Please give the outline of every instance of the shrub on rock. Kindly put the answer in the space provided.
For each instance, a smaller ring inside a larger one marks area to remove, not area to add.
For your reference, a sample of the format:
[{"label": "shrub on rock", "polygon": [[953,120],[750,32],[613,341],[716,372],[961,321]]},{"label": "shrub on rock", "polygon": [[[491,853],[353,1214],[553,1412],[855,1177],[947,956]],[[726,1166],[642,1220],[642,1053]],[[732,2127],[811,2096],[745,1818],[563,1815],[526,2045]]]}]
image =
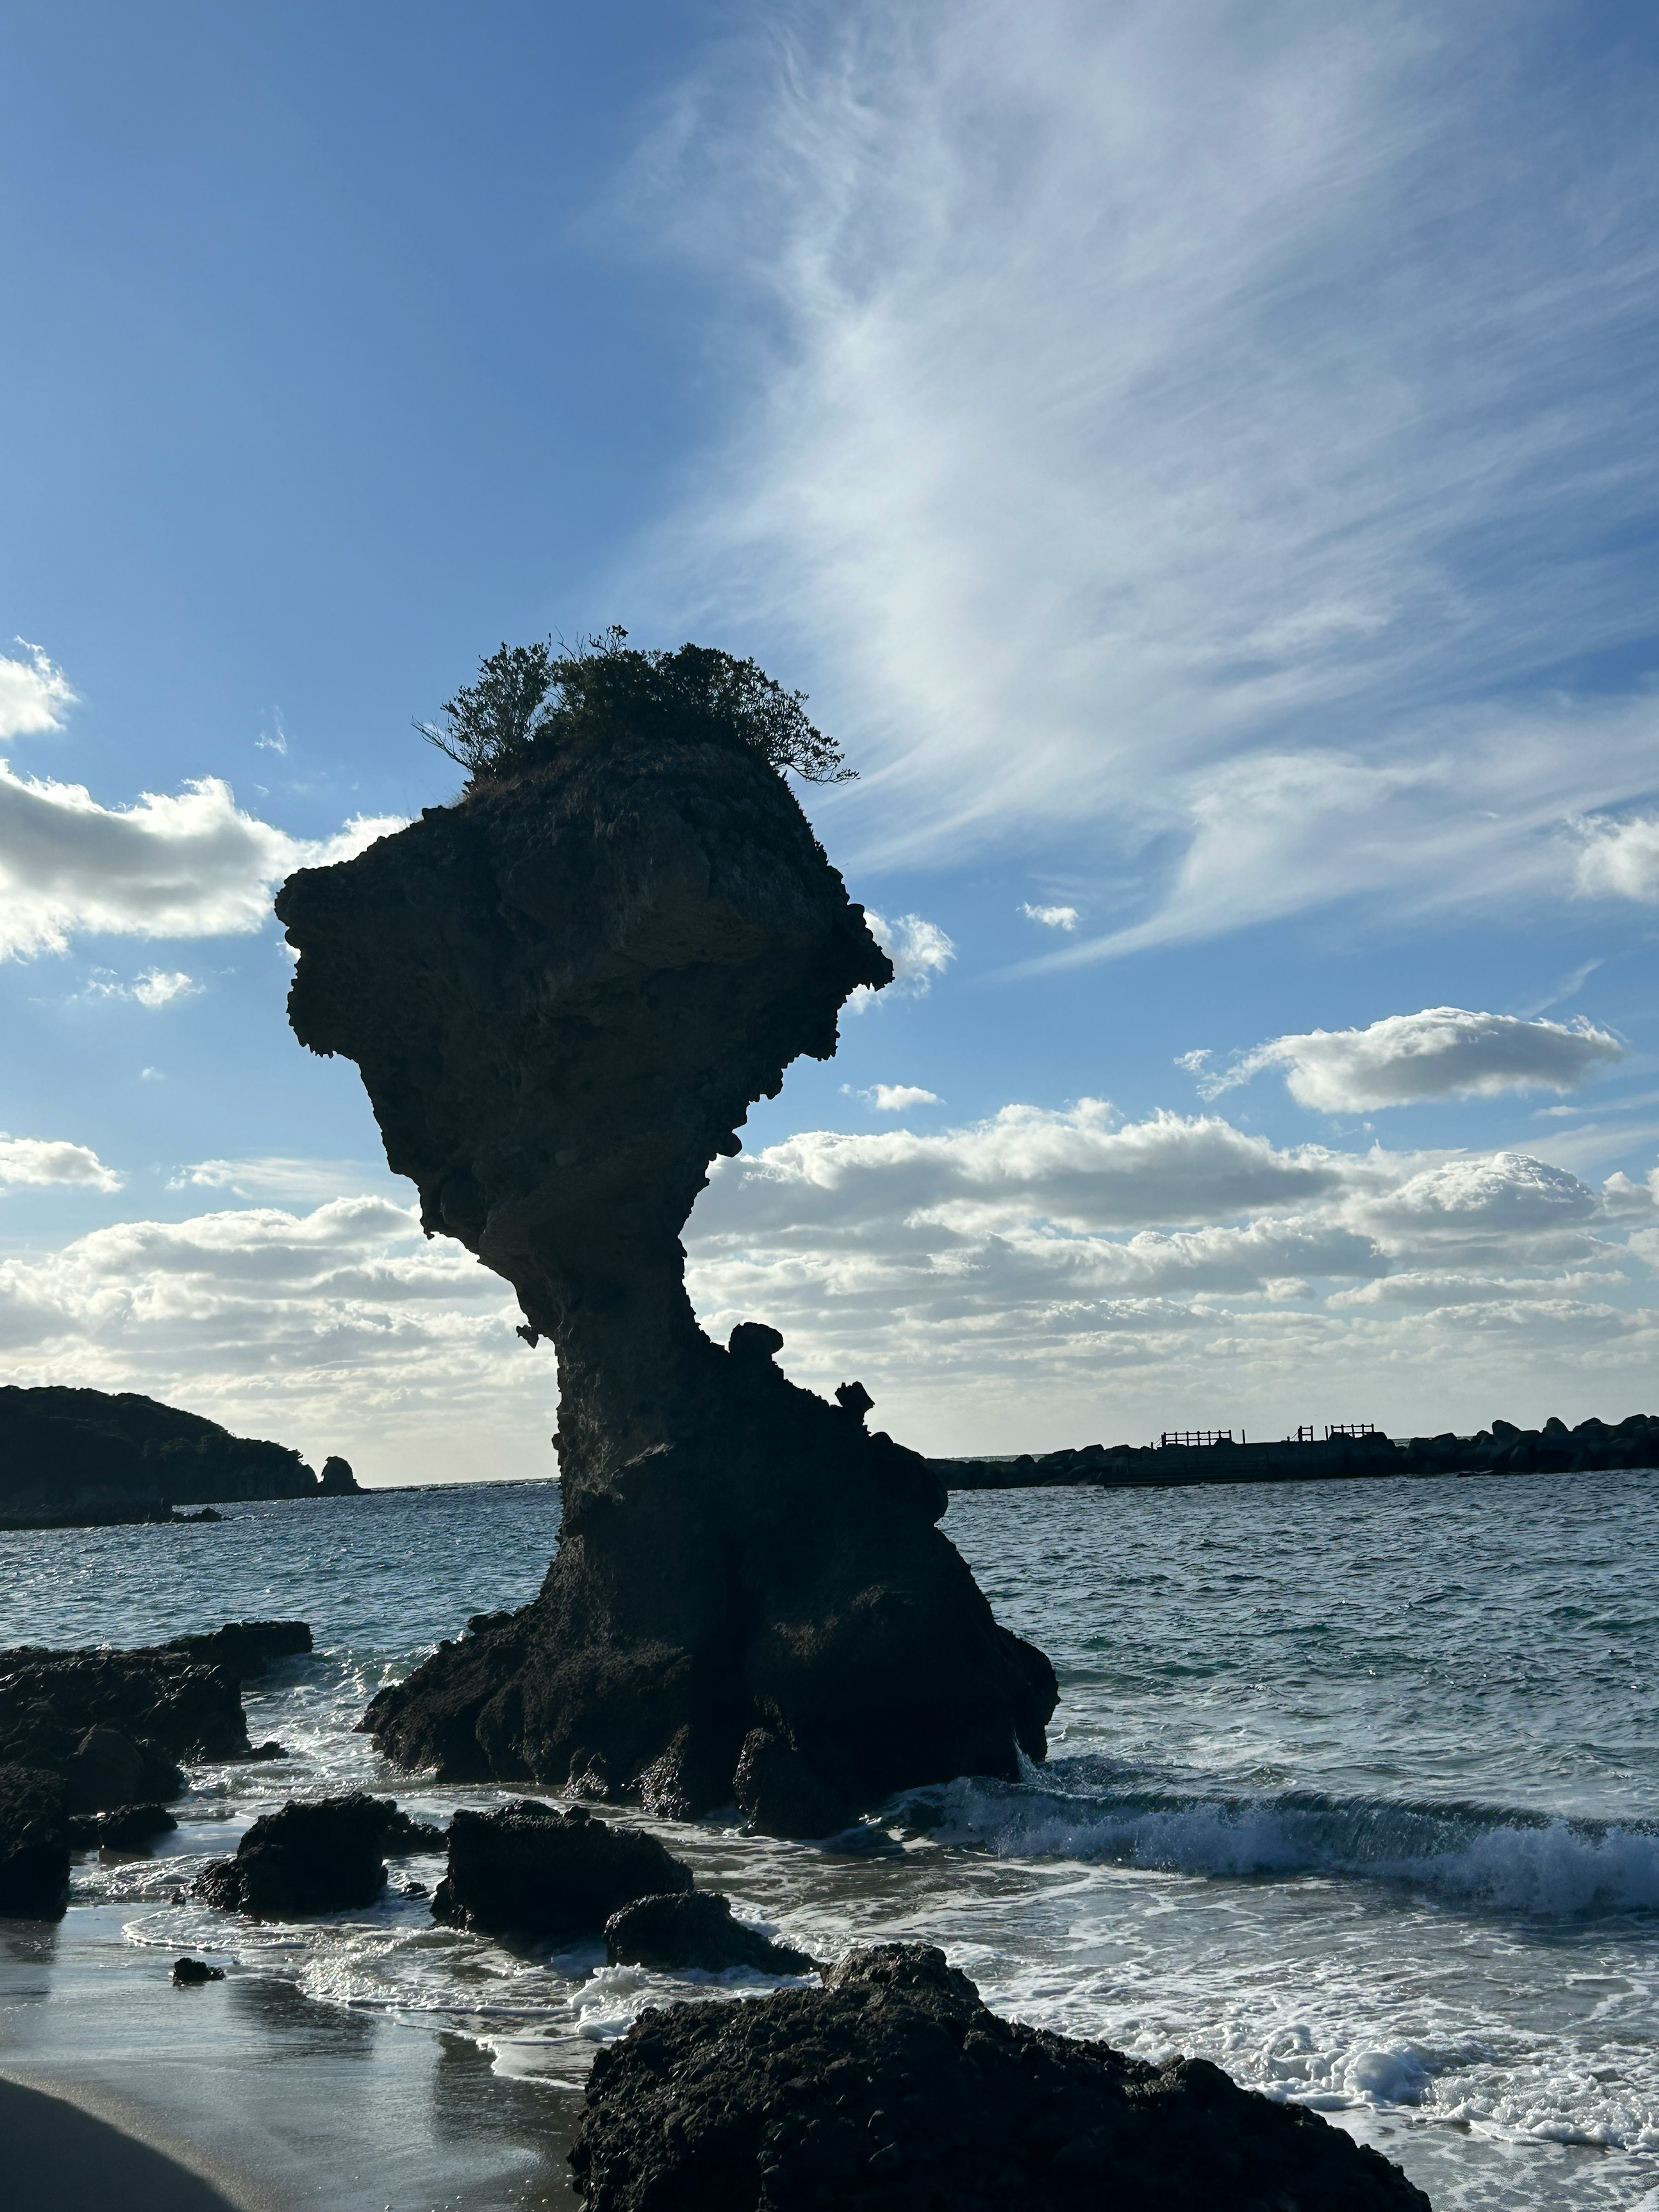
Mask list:
[{"label": "shrub on rock", "polygon": [[596,1820],[579,1804],[562,1812],[539,1800],[513,1802],[489,1814],[458,1810],[448,1831],[448,1872],[433,1898],[432,1914],[439,1922],[523,1939],[566,1942],[599,1935],[615,1912],[638,1898],[691,1889],[693,1875],[651,1835]]},{"label": "shrub on rock", "polygon": [[571,2167],[589,2212],[999,2212],[1029,2204],[1053,2212],[1430,2212],[1428,2200],[1394,2165],[1306,2109],[1248,2093],[1206,2061],[1176,2058],[1161,2067],[998,2017],[937,1949],[909,1943],[852,1954],[818,1990],[786,1990],[755,2002],[688,2004],[648,2013],[594,2062]]},{"label": "shrub on rock", "polygon": [[634,1964],[663,1971],[690,1969],[720,1972],[737,1966],[774,1975],[796,1975],[815,1972],[815,1962],[805,1954],[733,1919],[728,1899],[713,1893],[684,1892],[641,1898],[613,1914],[605,1926],[608,1963]]}]

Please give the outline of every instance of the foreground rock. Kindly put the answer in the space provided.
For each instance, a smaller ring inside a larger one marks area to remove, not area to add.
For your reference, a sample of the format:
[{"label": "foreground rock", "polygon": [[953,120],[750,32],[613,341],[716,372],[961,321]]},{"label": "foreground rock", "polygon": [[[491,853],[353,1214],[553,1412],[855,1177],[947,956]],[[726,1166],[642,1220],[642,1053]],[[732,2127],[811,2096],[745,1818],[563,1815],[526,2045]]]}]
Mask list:
[{"label": "foreground rock", "polygon": [[514,1802],[489,1815],[458,1810],[448,1830],[448,1871],[434,1893],[431,1911],[438,1922],[526,1941],[570,1942],[599,1934],[618,1909],[641,1897],[691,1889],[692,1872],[649,1834],[593,1820],[580,1805],[562,1812],[538,1800]]},{"label": "foreground rock", "polygon": [[[139,1395],[55,1386],[0,1388],[0,1528],[22,1528],[167,1520],[172,1505],[215,1501],[315,1497],[325,1488],[296,1450],[273,1442],[237,1437],[213,1421]],[[326,1486],[329,1495],[356,1486],[337,1482]]]},{"label": "foreground rock", "polygon": [[0,1652],[0,1759],[52,1769],[64,1778],[70,1812],[94,1812],[135,1802],[166,1800],[182,1788],[181,1761],[246,1759],[251,1750],[236,1679],[218,1664],[201,1664],[184,1650],[155,1648],[125,1651],[59,1651],[24,1646]]},{"label": "foreground rock", "polygon": [[386,1855],[442,1848],[441,1832],[411,1820],[391,1801],[356,1792],[309,1802],[289,1801],[280,1811],[258,1819],[240,1840],[235,1857],[211,1863],[197,1880],[195,1890],[210,1905],[266,1919],[288,1919],[370,1905],[379,1898],[386,1882]]},{"label": "foreground rock", "polygon": [[810,1956],[767,1937],[758,1930],[734,1920],[728,1899],[711,1893],[690,1892],[642,1897],[611,1916],[605,1928],[608,1964],[634,1964],[668,1972],[689,1969],[717,1972],[739,1966],[773,1975],[799,1975],[817,1970]]},{"label": "foreground rock", "polygon": [[927,1946],[901,1945],[851,1954],[824,1987],[733,2004],[690,2004],[645,2014],[623,2040],[601,2051],[590,2075],[580,2133],[570,2157],[577,2191],[599,2212],[822,2212],[889,2206],[923,2212],[1001,2212],[1028,2205],[1060,2212],[1429,2212],[1429,2201],[1395,2166],[1308,2111],[1246,2093],[1207,2062],[1177,2058],[1158,2069],[1110,2050],[1003,2021],[981,2003],[973,1984]]},{"label": "foreground rock", "polygon": [[55,1917],[63,1912],[68,1893],[71,1847],[67,1791],[62,1778],[54,1772],[14,1762],[0,1763],[0,1917]]},{"label": "foreground rock", "polygon": [[417,1182],[426,1230],[457,1237],[516,1288],[530,1344],[551,1337],[558,1356],[563,1522],[559,1552],[533,1605],[441,1651],[370,1706],[369,1723],[390,1758],[457,1779],[540,1780],[687,1816],[731,1801],[741,1747],[758,1729],[793,1752],[820,1802],[839,1808],[966,1771],[1015,1778],[1020,1751],[1041,1758],[1057,1687],[1047,1659],[996,1624],[966,1565],[936,1527],[947,1496],[922,1459],[864,1425],[869,1394],[847,1388],[835,1404],[793,1386],[775,1365],[776,1332],[744,1323],[721,1348],[699,1328],[685,1291],[680,1232],[714,1158],[738,1152],[738,1127],[798,1054],[833,1055],[839,1006],[856,986],[882,987],[893,973],[781,777],[714,710],[690,722],[613,714],[511,781],[477,787],[349,861],[290,878],[276,903],[299,958],[289,1012],[303,1043],[357,1061],[395,1170]]}]

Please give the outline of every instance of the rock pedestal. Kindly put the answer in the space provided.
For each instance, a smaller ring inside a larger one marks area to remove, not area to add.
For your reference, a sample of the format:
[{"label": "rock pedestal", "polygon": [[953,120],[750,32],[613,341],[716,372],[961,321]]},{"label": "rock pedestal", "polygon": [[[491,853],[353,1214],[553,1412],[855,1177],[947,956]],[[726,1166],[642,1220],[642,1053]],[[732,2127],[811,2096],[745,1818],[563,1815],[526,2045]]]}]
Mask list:
[{"label": "rock pedestal", "polygon": [[427,1231],[455,1237],[515,1286],[531,1346],[550,1337],[558,1359],[563,1524],[559,1553],[533,1605],[448,1647],[371,1707],[369,1725],[392,1759],[459,1779],[543,1780],[684,1815],[730,1802],[744,1739],[762,1730],[797,1757],[800,1802],[856,1807],[901,1787],[972,1771],[1013,1778],[1020,1750],[1040,1758],[1056,1688],[1046,1658],[998,1626],[962,1559],[935,1527],[946,1497],[923,1461],[865,1425],[866,1393],[832,1404],[791,1384],[775,1365],[776,1332],[747,1323],[721,1348],[700,1329],[685,1291],[680,1231],[714,1158],[740,1150],[737,1127],[797,1055],[831,1056],[842,1000],[893,972],[781,778],[742,741],[615,731],[580,741],[512,782],[476,789],[346,863],[292,877],[276,904],[300,958],[289,1011],[302,1042],[358,1063],[394,1170],[416,1182]]}]

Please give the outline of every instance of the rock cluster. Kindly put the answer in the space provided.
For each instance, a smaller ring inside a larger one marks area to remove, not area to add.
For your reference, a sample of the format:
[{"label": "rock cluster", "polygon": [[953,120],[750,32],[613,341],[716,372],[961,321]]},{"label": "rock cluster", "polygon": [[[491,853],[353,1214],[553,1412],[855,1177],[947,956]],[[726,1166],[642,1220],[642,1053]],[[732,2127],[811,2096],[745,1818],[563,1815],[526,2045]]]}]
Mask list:
[{"label": "rock cluster", "polygon": [[523,1941],[568,1943],[597,1934],[620,1909],[641,1897],[692,1889],[692,1870],[647,1833],[596,1820],[580,1804],[562,1811],[538,1800],[523,1800],[487,1814],[458,1810],[450,1826],[448,1870],[433,1898],[432,1912],[437,1921]]},{"label": "rock cluster", "polygon": [[798,1054],[831,1055],[842,1000],[893,973],[781,776],[742,740],[617,727],[576,742],[530,773],[473,790],[346,863],[290,878],[276,904],[299,959],[289,1012],[302,1042],[358,1063],[394,1170],[416,1182],[426,1229],[458,1238],[516,1288],[530,1344],[551,1337],[558,1357],[563,1522],[559,1552],[535,1603],[450,1645],[373,1704],[368,1722],[390,1757],[454,1778],[548,1782],[684,1816],[731,1802],[744,1742],[761,1731],[794,1755],[806,1827],[902,1787],[971,1771],[1013,1778],[1021,1752],[1040,1758],[1057,1687],[1047,1659],[996,1624],[964,1563],[936,1527],[946,1495],[924,1461],[866,1425],[866,1391],[829,1401],[792,1385],[775,1364],[776,1332],[744,1323],[720,1347],[700,1329],[685,1292],[680,1231],[714,1158],[740,1150],[738,1127]]},{"label": "rock cluster", "polygon": [[280,1747],[249,1745],[239,1680],[260,1673],[271,1658],[311,1649],[310,1632],[304,1623],[256,1621],[136,1650],[58,1650],[27,1646],[0,1652],[0,1913],[54,1914],[64,1909],[72,1850],[97,1844],[129,1850],[175,1825],[161,1802],[181,1790],[184,1763],[273,1756]]},{"label": "rock cluster", "polygon": [[623,2040],[600,2051],[589,2078],[581,2130],[570,2158],[576,2187],[593,2212],[996,2212],[1029,2204],[1060,2212],[1429,2212],[1428,2200],[1395,2166],[1309,2111],[1248,2093],[1205,2061],[1177,2058],[1157,2068],[1109,2049],[1009,2022],[987,2009],[972,1983],[928,1947],[908,1944],[852,1954],[818,1990],[786,1990],[757,2002],[685,2005],[645,2014]]}]

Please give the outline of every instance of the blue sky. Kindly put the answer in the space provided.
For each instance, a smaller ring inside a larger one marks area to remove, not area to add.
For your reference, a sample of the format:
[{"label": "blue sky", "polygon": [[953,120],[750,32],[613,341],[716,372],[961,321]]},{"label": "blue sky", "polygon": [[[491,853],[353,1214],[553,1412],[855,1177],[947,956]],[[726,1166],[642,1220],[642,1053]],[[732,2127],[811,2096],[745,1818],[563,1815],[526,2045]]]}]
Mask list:
[{"label": "blue sky", "polygon": [[547,1471],[552,1363],[518,1345],[500,1285],[415,1233],[352,1070],[301,1053],[283,1022],[288,960],[267,906],[281,875],[453,794],[450,767],[411,732],[496,642],[623,622],[638,641],[725,643],[804,690],[861,775],[806,802],[907,973],[846,1019],[838,1060],[797,1068],[692,1218],[692,1287],[709,1326],[772,1319],[801,1380],[865,1379],[894,1431],[933,1449],[1002,1449],[1367,1418],[1402,1433],[1654,1406],[1659,1146],[1659,719],[1654,546],[1659,406],[1658,36],[1644,10],[1587,7],[956,4],[676,7],[9,7],[2,21],[6,458],[0,578],[0,1376],[146,1389],[392,1480]]}]

